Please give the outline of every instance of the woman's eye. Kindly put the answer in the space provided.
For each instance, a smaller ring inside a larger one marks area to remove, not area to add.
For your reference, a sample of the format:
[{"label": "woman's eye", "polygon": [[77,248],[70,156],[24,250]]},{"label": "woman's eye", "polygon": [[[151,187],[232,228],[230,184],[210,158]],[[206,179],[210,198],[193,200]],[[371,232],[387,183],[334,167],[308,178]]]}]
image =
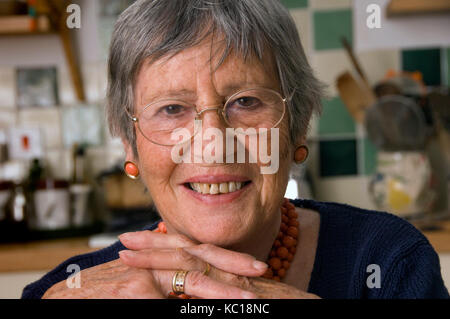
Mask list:
[{"label": "woman's eye", "polygon": [[163,107],[163,110],[166,114],[171,115],[176,115],[182,112],[184,108],[182,106],[178,105],[170,105]]},{"label": "woman's eye", "polygon": [[233,104],[234,105],[240,107],[248,108],[250,107],[254,107],[258,106],[259,102],[260,101],[256,98],[252,97],[242,97],[237,99],[236,99]]}]

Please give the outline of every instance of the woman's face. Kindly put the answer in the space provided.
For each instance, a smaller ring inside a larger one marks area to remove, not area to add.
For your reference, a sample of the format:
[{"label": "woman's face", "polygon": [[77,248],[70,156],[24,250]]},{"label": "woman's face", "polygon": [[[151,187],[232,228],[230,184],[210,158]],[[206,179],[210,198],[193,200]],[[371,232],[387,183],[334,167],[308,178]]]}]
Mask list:
[{"label": "woman's face", "polygon": [[[126,145],[127,159],[137,163],[142,180],[146,185],[169,231],[175,233],[181,233],[198,242],[210,243],[224,247],[232,247],[246,241],[255,240],[267,234],[277,234],[279,227],[279,210],[288,180],[288,174],[293,153],[288,143],[287,112],[279,126],[279,157],[279,170],[273,174],[261,174],[260,167],[261,163],[216,163],[174,163],[171,154],[172,147],[153,144],[136,128],[136,139],[138,158],[134,158],[130,146]],[[248,88],[263,87],[279,91],[279,81],[272,64],[269,60],[263,65],[255,59],[245,62],[240,58],[230,55],[216,71],[211,73],[216,63],[215,59],[210,60],[211,44],[207,41],[197,46],[183,51],[170,59],[162,59],[150,65],[144,63],[138,75],[135,88],[136,114],[146,105],[156,100],[174,96],[196,105],[199,112],[207,106],[223,104],[227,97],[240,90]],[[191,182],[213,184],[243,182],[244,187],[233,192],[213,195],[200,193],[188,187]],[[202,117],[203,132],[210,127],[215,127],[225,131],[226,126],[220,118],[217,112],[205,112]]]}]

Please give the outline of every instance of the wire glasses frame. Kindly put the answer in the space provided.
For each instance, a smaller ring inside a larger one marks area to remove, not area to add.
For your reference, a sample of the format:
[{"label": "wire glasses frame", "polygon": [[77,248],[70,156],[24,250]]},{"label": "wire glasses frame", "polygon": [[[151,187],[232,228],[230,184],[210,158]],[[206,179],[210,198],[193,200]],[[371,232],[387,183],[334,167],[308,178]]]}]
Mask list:
[{"label": "wire glasses frame", "polygon": [[[239,91],[231,95],[223,104],[219,104],[206,107],[200,111],[197,111],[197,106],[194,104],[188,103],[180,100],[180,101],[193,107],[195,111],[195,115],[194,120],[200,120],[203,114],[208,111],[217,111],[218,116],[231,128],[237,128],[232,125],[227,118],[226,111],[230,101],[231,101],[239,95],[249,91],[262,90],[275,95],[279,98],[283,108],[282,113],[278,121],[267,129],[275,128],[280,124],[283,119],[286,112],[286,102],[290,101],[292,97],[288,98],[283,98],[280,93],[272,89],[266,88],[262,88],[258,87],[256,88],[252,88]],[[145,112],[149,107],[160,101],[154,101],[144,106],[142,110],[138,115],[131,115],[127,109],[125,110],[127,114],[130,118],[137,126],[142,135],[149,141],[154,144],[162,146],[173,146],[179,144],[185,143],[195,137],[199,130],[194,130],[189,139],[174,143],[168,144],[157,142],[148,137],[143,131],[140,124],[139,120],[139,116]]]}]

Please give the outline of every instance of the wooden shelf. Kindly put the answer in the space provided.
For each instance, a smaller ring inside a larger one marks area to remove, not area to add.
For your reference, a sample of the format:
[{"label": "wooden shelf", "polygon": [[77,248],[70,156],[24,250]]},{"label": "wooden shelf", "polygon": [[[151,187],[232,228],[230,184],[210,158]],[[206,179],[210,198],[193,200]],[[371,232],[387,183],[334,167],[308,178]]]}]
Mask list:
[{"label": "wooden shelf", "polygon": [[38,31],[20,32],[1,32],[0,30],[0,35],[1,37],[12,36],[31,36],[50,35],[56,35],[59,34],[55,31]]},{"label": "wooden shelf", "polygon": [[450,12],[450,0],[391,0],[387,8],[387,16],[390,17],[410,15],[426,14],[433,13],[441,13]]},{"label": "wooden shelf", "polygon": [[[81,102],[85,102],[86,98],[79,66],[72,41],[71,32],[66,23],[68,15],[66,9],[69,3],[69,0],[40,0],[37,2],[41,11],[43,12],[38,12],[38,16],[43,15],[47,17],[49,21],[49,31],[12,31],[0,32],[0,36],[27,36],[50,35],[58,35],[61,41],[69,71],[77,99]],[[23,16],[19,15],[16,17],[25,18],[23,19],[26,23],[26,15]]]}]

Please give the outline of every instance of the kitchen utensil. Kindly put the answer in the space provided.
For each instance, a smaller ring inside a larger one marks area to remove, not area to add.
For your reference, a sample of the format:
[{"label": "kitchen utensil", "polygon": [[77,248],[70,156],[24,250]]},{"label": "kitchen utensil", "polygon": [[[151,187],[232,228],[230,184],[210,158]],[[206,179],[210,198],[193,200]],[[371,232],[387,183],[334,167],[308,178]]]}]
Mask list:
[{"label": "kitchen utensil", "polygon": [[370,86],[366,76],[361,66],[353,52],[352,48],[345,37],[341,37],[341,43],[343,44],[344,48],[348,55],[354,67],[361,79],[369,89],[371,87]]},{"label": "kitchen utensil", "polygon": [[446,156],[448,165],[450,165],[450,97],[449,92],[433,92],[428,95],[428,100],[432,110],[433,115],[433,119],[437,130],[442,150]]},{"label": "kitchen utensil", "polygon": [[388,151],[402,151],[423,150],[424,148],[427,135],[426,123],[424,115],[419,106],[415,103],[413,99],[397,95],[389,95],[381,98],[366,110],[365,122],[369,139],[381,150]]},{"label": "kitchen utensil", "polygon": [[364,122],[365,112],[366,108],[373,104],[376,101],[375,96],[371,89],[366,85],[364,81],[357,82],[350,72],[347,71],[341,74],[337,79],[336,85],[338,89],[341,98],[348,110],[351,115],[357,122],[362,123]]}]

